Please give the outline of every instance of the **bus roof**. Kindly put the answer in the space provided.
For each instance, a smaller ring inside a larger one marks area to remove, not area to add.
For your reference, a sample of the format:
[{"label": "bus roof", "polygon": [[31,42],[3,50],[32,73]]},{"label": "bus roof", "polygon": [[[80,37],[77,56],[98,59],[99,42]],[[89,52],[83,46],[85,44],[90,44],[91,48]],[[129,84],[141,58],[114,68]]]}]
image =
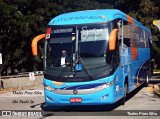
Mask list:
[{"label": "bus roof", "polygon": [[148,31],[150,31],[150,30],[141,24],[141,23],[130,17],[126,14],[120,11],[121,10],[113,9],[103,9],[99,10],[89,10],[73,12],[62,14],[54,18],[50,21],[48,25],[68,25],[79,24],[96,23],[106,22],[111,21],[117,18],[120,18],[127,21],[134,21],[134,23],[140,27],[142,27],[144,29]]}]

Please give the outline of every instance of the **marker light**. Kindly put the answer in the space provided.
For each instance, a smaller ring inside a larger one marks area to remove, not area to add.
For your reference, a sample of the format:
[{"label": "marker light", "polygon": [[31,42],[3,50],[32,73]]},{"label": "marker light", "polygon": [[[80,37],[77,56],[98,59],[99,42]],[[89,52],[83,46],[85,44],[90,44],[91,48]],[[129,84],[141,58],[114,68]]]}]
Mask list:
[{"label": "marker light", "polygon": [[50,40],[51,28],[47,28],[46,35],[45,37],[47,41],[49,38]]}]

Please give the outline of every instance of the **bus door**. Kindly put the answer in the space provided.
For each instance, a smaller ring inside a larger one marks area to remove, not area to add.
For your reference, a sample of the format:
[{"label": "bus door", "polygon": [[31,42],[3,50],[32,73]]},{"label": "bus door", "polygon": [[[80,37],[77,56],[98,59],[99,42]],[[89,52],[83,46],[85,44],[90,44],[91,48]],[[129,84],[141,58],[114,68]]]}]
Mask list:
[{"label": "bus door", "polygon": [[[132,40],[133,34],[132,25],[126,21],[123,20],[122,23],[123,24],[122,28],[120,32],[121,32],[120,35],[122,32],[122,39],[120,47],[121,61],[122,73],[125,75],[127,75],[129,80],[128,81],[128,87],[129,89],[127,90],[132,90],[134,88],[134,84],[133,71],[134,71],[132,63],[133,62],[132,57],[133,54],[130,52],[130,48],[132,44]],[[120,36],[118,36],[119,38],[120,40]]]},{"label": "bus door", "polygon": [[138,27],[134,24],[129,24],[128,26],[130,38],[130,53],[129,51],[131,60],[130,64],[130,68],[131,80],[130,84],[131,82],[131,86],[130,86],[132,89],[138,85],[139,84],[138,82],[138,78],[136,77],[138,69],[139,69],[138,63],[140,60],[138,59],[140,59],[138,51],[138,42],[139,38],[138,31]]}]

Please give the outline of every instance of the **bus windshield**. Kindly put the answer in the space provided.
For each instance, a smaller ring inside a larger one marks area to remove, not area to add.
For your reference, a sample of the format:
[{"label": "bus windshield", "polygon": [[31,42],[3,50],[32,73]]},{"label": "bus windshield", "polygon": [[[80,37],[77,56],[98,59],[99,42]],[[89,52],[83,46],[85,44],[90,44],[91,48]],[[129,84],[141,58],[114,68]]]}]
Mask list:
[{"label": "bus windshield", "polygon": [[[104,73],[105,74],[111,71],[111,60],[108,52],[108,44],[109,36],[111,29],[111,23],[104,23],[102,24],[76,25],[72,26],[66,25],[68,26],[52,26],[51,28],[52,30],[50,36],[50,40],[46,41],[45,46],[45,73],[51,75],[58,77],[87,77],[86,73],[85,73],[84,69],[86,69],[90,75],[95,76],[96,76],[100,75]],[[76,72],[76,76],[72,74],[76,71],[75,70],[74,66],[78,63],[83,64],[82,66],[82,70]],[[80,57],[81,61],[78,60],[78,57]]]}]

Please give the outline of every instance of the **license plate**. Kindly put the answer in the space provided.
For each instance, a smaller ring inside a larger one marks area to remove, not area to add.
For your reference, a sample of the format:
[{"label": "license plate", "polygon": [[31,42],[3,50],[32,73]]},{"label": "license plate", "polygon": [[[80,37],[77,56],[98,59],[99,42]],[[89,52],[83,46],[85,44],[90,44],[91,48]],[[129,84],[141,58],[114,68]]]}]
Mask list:
[{"label": "license plate", "polygon": [[70,98],[70,103],[81,103],[82,102],[82,98]]}]

